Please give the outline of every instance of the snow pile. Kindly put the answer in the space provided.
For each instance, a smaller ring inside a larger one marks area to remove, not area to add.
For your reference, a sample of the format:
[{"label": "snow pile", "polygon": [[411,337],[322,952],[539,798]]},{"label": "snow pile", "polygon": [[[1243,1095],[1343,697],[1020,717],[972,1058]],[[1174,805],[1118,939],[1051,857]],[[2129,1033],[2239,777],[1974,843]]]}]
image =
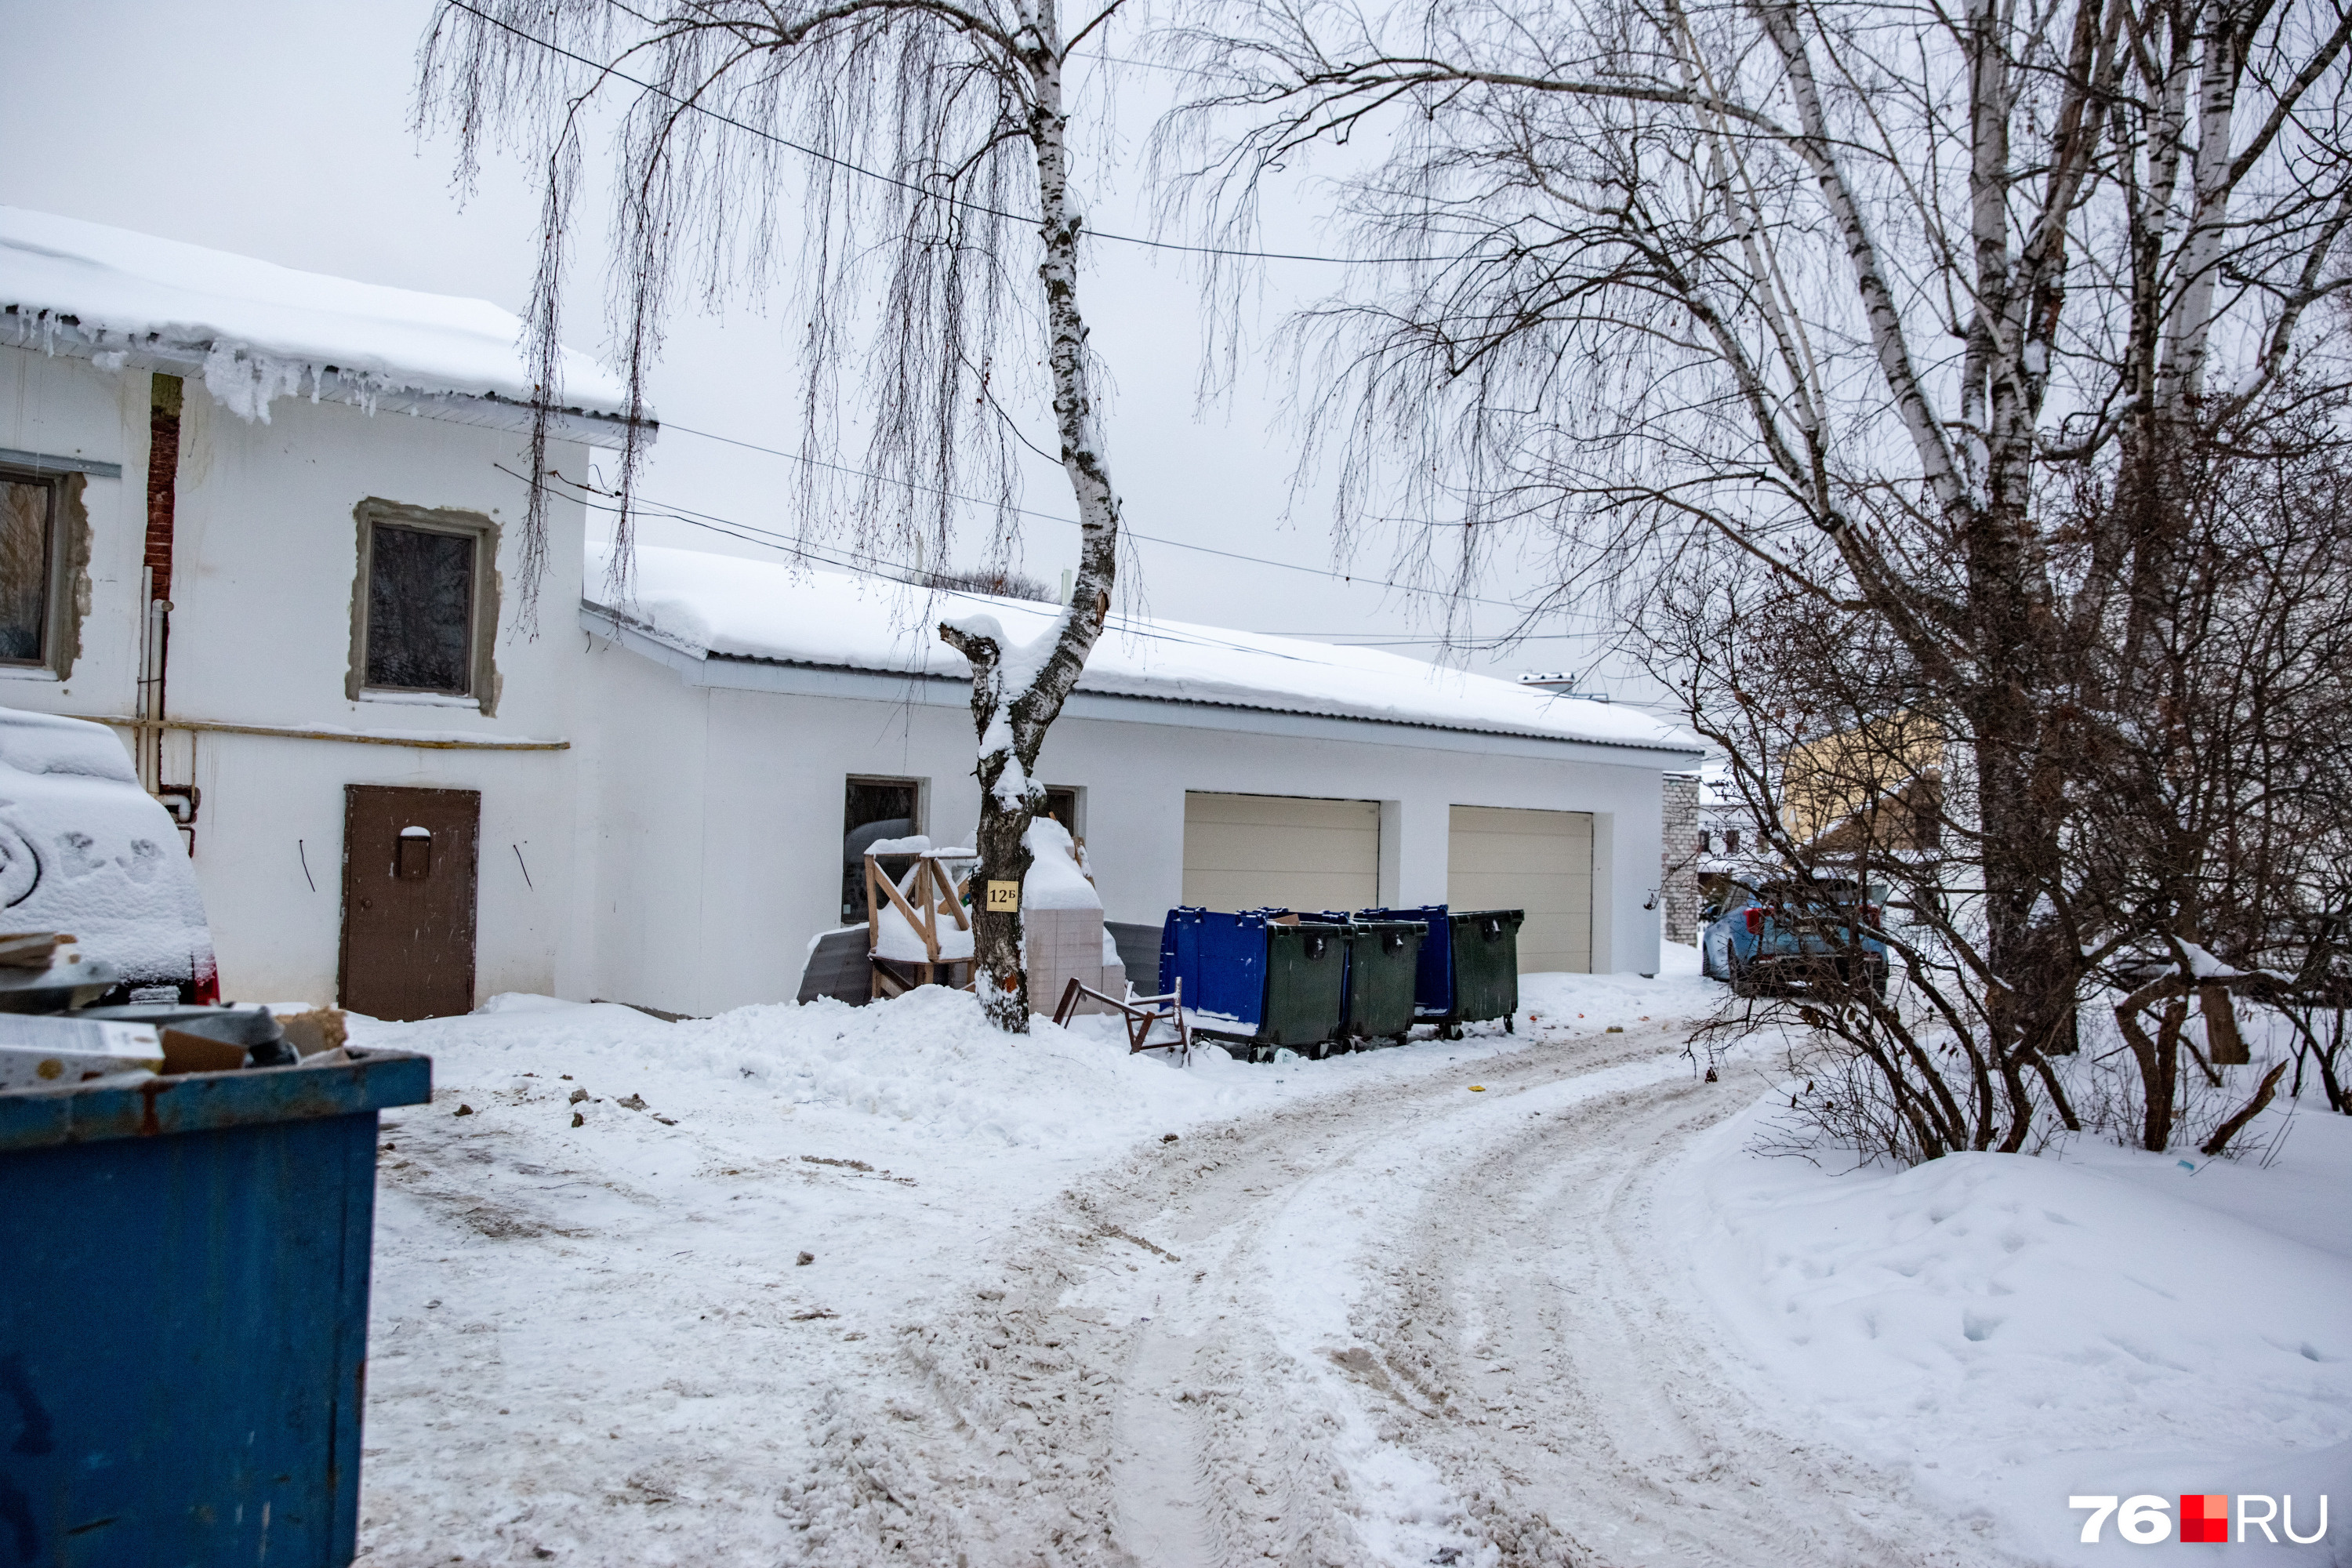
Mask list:
[{"label": "snow pile", "polygon": [[2294,1493],[2300,1532],[2313,1529],[2317,1494],[2328,1490],[2338,1562],[2352,1556],[2352,1225],[2341,1199],[2352,1172],[2352,1120],[2305,1115],[2271,1169],[2077,1144],[2066,1158],[1959,1154],[1900,1173],[1828,1173],[1808,1162],[1748,1153],[1769,1104],[1708,1134],[1686,1165],[1678,1216],[1701,1285],[1766,1376],[1828,1418],[1859,1451],[1900,1467],[2035,1552],[2074,1541],[2082,1518],[2066,1508],[2070,1494]]},{"label": "snow pile", "polygon": [[1633,974],[1529,973],[1519,977],[1521,1019],[1549,1027],[1577,1028],[1590,1025],[1625,1027],[1653,1020],[1703,1018],[1714,1011],[1725,996],[1725,986],[1702,977],[1698,951],[1694,945],[1661,942],[1659,972],[1654,980]]},{"label": "snow pile", "polygon": [[[425,1051],[434,1058],[434,1102],[384,1115],[374,1254],[361,1563],[517,1562],[647,1564],[877,1561],[807,1532],[845,1473],[857,1500],[887,1485],[912,1509],[957,1513],[978,1535],[1003,1527],[1004,1549],[972,1563],[1029,1562],[1043,1534],[1005,1492],[1060,1484],[1003,1456],[985,1461],[1004,1485],[975,1479],[929,1489],[890,1459],[927,1442],[919,1412],[941,1396],[922,1359],[928,1336],[986,1331],[1041,1237],[1067,1230],[1061,1194],[1089,1194],[1144,1150],[1222,1159],[1223,1119],[1301,1107],[1347,1089],[1428,1079],[1457,1100],[1471,1064],[1529,1052],[1539,1031],[1490,1032],[1310,1063],[1244,1068],[1206,1047],[1188,1069],[1129,1053],[1116,1020],[1096,1017],[1010,1039],[984,1024],[972,995],[929,988],[870,1007],[772,1005],[671,1025],[625,1007],[504,995],[473,1016],[401,1024],[355,1020],[355,1044]],[[1566,1021],[1541,1033],[1583,1035],[1652,1012],[1670,985],[1568,976],[1543,983]],[[1001,1342],[992,1354],[1062,1433],[1059,1384]],[[1157,1268],[1143,1245],[1104,1231],[1121,1258]],[[1108,1268],[1143,1291],[1156,1276]]]},{"label": "snow pile", "polygon": [[[1445,729],[1698,752],[1701,745],[1686,733],[1638,711],[1434,667],[1390,652],[1114,615],[1089,658],[1078,691],[1362,719]],[[596,605],[596,610],[698,654],[967,679],[970,667],[936,635],[942,620],[998,637],[1008,650],[1047,647],[1062,608],[690,551],[642,545],[636,548],[632,603],[625,612]],[[604,582],[606,563],[592,549],[585,582]]]},{"label": "snow pile", "polygon": [[[90,355],[110,369],[121,366],[128,351],[201,360],[201,375],[211,395],[243,417],[267,422],[273,399],[306,394],[368,404],[388,393],[446,393],[530,403],[537,394],[522,350],[524,325],[511,314],[484,301],[428,294],[289,269],[248,258],[21,208],[0,208],[0,342]],[[626,411],[624,383],[583,355],[564,351],[562,395],[568,407],[609,414]]]},{"label": "snow pile", "polygon": [[[920,931],[896,905],[886,900],[877,911],[875,930],[875,951],[882,957],[902,963],[919,963],[933,962]],[[943,963],[972,958],[975,949],[974,932],[967,926],[959,926],[952,918],[941,914],[937,921],[934,935],[939,950],[938,961]]]},{"label": "snow pile", "polygon": [[1014,1042],[984,1022],[971,994],[925,986],[890,1004],[854,1008],[834,1001],[751,1006],[709,1019],[659,1025],[629,1009],[502,995],[473,1017],[426,1026],[367,1025],[366,1042],[432,1050],[442,1083],[498,1082],[520,1071],[568,1072],[623,1092],[638,1088],[676,1116],[716,1119],[732,1128],[759,1128],[778,1115],[835,1112],[884,1120],[914,1143],[999,1150],[1011,1146],[1066,1153],[1097,1151],[1165,1130],[1171,1114],[1202,1113],[1222,1101],[1208,1079],[1126,1053],[1123,1043],[1038,1022],[1034,1034]]},{"label": "snow pile", "polygon": [[935,854],[943,857],[969,856],[971,850],[959,847],[944,847],[934,850],[929,837],[924,834],[900,837],[875,839],[864,847],[863,854],[874,856]]},{"label": "snow pile", "polygon": [[[1023,840],[1034,858],[1023,883],[1023,910],[1099,910],[1103,907],[1098,891],[1079,865],[1076,845],[1069,832],[1055,818],[1041,816],[1033,818]],[[1115,948],[1106,950],[1116,957]]]},{"label": "snow pile", "polygon": [[[875,914],[875,950],[880,956],[900,962],[918,963],[933,962],[918,925],[884,893]],[[952,915],[936,908],[933,936],[939,949],[938,961],[942,963],[972,958],[974,952],[974,935],[969,925],[959,926]],[[928,836],[917,835],[899,838],[876,840],[865,847],[867,856],[919,855],[969,857],[971,850],[954,847],[934,849]],[[920,888],[924,898],[939,902],[939,896],[919,864],[904,870],[894,885],[919,911],[923,904],[910,889]]]}]

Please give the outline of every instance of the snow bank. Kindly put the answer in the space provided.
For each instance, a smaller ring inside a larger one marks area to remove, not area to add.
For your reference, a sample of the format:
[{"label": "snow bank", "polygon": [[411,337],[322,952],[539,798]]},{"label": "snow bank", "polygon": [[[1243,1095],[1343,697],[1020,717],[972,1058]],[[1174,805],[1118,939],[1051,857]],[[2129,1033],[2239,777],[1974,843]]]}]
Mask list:
[{"label": "snow bank", "polygon": [[[858,1446],[865,1412],[895,1425],[907,1379],[925,1377],[913,1326],[971,1320],[1047,1226],[1068,1223],[1057,1194],[1092,1191],[1102,1173],[1172,1133],[1217,1160],[1219,1121],[1375,1082],[1439,1079],[1454,1098],[1466,1063],[1530,1049],[1531,1029],[1251,1068],[1203,1048],[1189,1070],[1129,1053],[1116,1020],[1096,1017],[1010,1039],[985,1025],[971,994],[928,989],[866,1008],[773,1005],[671,1025],[626,1008],[504,995],[476,1016],[405,1024],[357,1021],[357,1043],[427,1051],[434,1058],[434,1101],[383,1116],[374,1257],[361,1542],[369,1563],[541,1561],[654,1568],[673,1564],[869,1561],[804,1532],[829,1493],[802,1490],[840,1472],[835,1445]],[[902,1489],[909,1506],[971,1510],[982,1532],[1016,1515],[983,1487]],[[1654,1009],[1635,994],[1597,994],[1573,1034]],[[1022,1529],[972,1563],[1030,1562],[1041,1535]]]},{"label": "snow bank", "polygon": [[[1434,667],[1391,652],[1113,615],[1079,681],[1078,690],[1454,729],[1699,752],[1699,743],[1685,732],[1638,711]],[[1008,647],[1033,647],[1050,637],[1059,606],[916,587],[894,582],[643,544],[636,549],[632,604],[625,613],[598,608],[698,654],[969,679],[967,662],[937,638],[943,619],[1001,637]],[[603,583],[606,563],[593,550],[584,581]]]},{"label": "snow bank", "polygon": [[[1072,836],[1056,819],[1040,816],[1033,819],[1023,838],[1034,859],[1023,883],[1023,910],[1098,910],[1103,907],[1098,891],[1079,866]],[[1106,950],[1116,957],[1116,948]]]},{"label": "snow bank", "polygon": [[[1020,1148],[1066,1153],[1102,1151],[1166,1129],[1169,1117],[1209,1113],[1224,1100],[1207,1076],[1175,1071],[1155,1059],[1129,1057],[1121,1041],[1037,1022],[1034,1034],[1014,1042],[985,1022],[969,994],[927,986],[888,1004],[854,1008],[831,1000],[749,1007],[705,1020],[662,1024],[630,1009],[512,995],[498,997],[474,1016],[421,1026],[364,1025],[366,1042],[432,1051],[442,1084],[500,1084],[521,1071],[567,1073],[618,1096],[638,1091],[669,1114],[755,1127],[781,1115],[838,1114],[884,1121],[913,1144],[982,1151]],[[554,1095],[551,1082],[533,1092]]]},{"label": "snow bank", "polygon": [[1778,1392],[1811,1405],[1862,1452],[1898,1467],[2037,1556],[2071,1546],[2082,1524],[2065,1500],[2073,1494],[2295,1493],[2300,1531],[2313,1529],[2317,1493],[2329,1490],[2336,1562],[2352,1555],[2352,1247],[2341,1196],[2352,1176],[2352,1120],[2305,1115],[2273,1168],[2189,1161],[2078,1143],[2068,1159],[1963,1153],[1903,1172],[1831,1174],[1805,1160],[1760,1158],[1748,1152],[1769,1104],[1710,1132],[1682,1172],[1678,1215],[1700,1287]]},{"label": "snow bank", "polygon": [[1520,976],[1520,1012],[1539,1026],[1575,1028],[1581,1023],[1625,1027],[1636,1023],[1670,1018],[1699,1019],[1713,1012],[1726,995],[1726,986],[1702,977],[1699,954],[1695,945],[1661,942],[1659,973],[1648,981],[1636,974],[1540,973]]},{"label": "snow bank", "polygon": [[[204,356],[201,374],[208,391],[239,416],[266,422],[276,397],[325,393],[331,374],[339,400],[370,401],[388,392],[445,393],[530,402],[537,394],[521,347],[525,330],[520,319],[485,301],[434,295],[290,269],[252,258],[22,208],[0,208],[0,338],[24,346],[121,356],[125,350],[174,350]],[[628,407],[625,384],[583,355],[563,352],[562,397],[566,406],[612,414]]]},{"label": "snow bank", "polygon": [[[436,1100],[474,1091],[526,1118],[558,1143],[573,1142],[571,1131],[540,1105],[569,1105],[564,1072],[605,1097],[640,1092],[657,1109],[724,1141],[772,1142],[794,1136],[776,1121],[883,1124],[907,1145],[998,1169],[1008,1151],[1029,1151],[1055,1161],[1095,1159],[1169,1130],[1391,1073],[1425,1071],[1450,1059],[1524,1049],[1538,1037],[1597,1034],[1609,1025],[1675,1016],[1689,989],[1675,977],[1528,976],[1529,989],[1557,1000],[1540,1023],[1523,1016],[1517,1037],[1482,1029],[1457,1042],[1431,1042],[1272,1070],[1234,1063],[1216,1047],[1199,1048],[1191,1069],[1175,1068],[1159,1055],[1133,1056],[1112,1020],[1083,1017],[1065,1030],[1038,1016],[1029,1036],[1010,1038],[984,1021],[971,993],[926,986],[888,1003],[855,1008],[833,1000],[750,1006],[708,1019],[665,1023],[625,1006],[506,994],[469,1016],[403,1024],[357,1020],[355,1043],[425,1051],[436,1058]],[[590,1105],[583,1115],[636,1128],[638,1118]]]}]

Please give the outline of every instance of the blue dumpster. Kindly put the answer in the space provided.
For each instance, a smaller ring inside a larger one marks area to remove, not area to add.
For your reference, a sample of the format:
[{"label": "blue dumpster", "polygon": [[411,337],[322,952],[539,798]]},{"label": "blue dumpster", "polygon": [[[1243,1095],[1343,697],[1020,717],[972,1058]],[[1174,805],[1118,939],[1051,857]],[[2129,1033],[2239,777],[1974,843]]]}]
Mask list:
[{"label": "blue dumpster", "polygon": [[1166,994],[1181,978],[1185,1006],[1195,1032],[1244,1045],[1254,1060],[1284,1047],[1318,1056],[1339,1033],[1345,1000],[1346,928],[1298,920],[1281,910],[1261,910],[1229,913],[1181,906],[1170,911],[1163,927],[1160,990]]},{"label": "blue dumpster", "polygon": [[343,1568],[355,1551],[378,1110],[429,1099],[430,1059],[405,1052],[353,1050],[337,1063],[147,1079],[131,1084],[0,1093],[0,1561],[73,1568],[121,1563]]}]

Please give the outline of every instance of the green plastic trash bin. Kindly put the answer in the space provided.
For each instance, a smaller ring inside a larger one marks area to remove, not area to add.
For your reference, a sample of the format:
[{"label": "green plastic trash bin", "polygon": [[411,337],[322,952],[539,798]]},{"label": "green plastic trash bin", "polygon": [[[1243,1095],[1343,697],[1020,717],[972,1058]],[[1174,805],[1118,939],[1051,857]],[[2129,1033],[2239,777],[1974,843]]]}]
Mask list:
[{"label": "green plastic trash bin", "polygon": [[1406,921],[1351,921],[1349,925],[1349,986],[1344,1034],[1360,1047],[1374,1040],[1401,1041],[1408,1035],[1414,1022],[1416,973],[1420,949],[1428,933],[1423,922]]},{"label": "green plastic trash bin", "polygon": [[1345,928],[1309,922],[1288,923],[1270,919],[1265,926],[1267,959],[1265,1005],[1255,1044],[1267,1056],[1276,1047],[1287,1047],[1318,1058],[1339,1036],[1346,996],[1347,935]]},{"label": "green plastic trash bin", "polygon": [[1518,1002],[1517,936],[1525,918],[1522,910],[1451,910],[1449,922],[1453,952],[1454,989],[1453,1005],[1443,1024],[1450,1038],[1465,1023],[1501,1020],[1510,1031]]}]

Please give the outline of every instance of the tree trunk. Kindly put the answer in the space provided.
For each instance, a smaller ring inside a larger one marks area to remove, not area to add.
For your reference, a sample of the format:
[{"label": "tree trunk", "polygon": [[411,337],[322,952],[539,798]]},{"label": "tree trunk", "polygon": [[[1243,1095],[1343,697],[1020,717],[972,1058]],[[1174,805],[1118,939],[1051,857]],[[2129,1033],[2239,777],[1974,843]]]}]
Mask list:
[{"label": "tree trunk", "polygon": [[2270,1103],[2287,1064],[2283,1061],[2274,1065],[2246,1105],[2220,1126],[2202,1147],[2201,1152],[2210,1158],[2220,1155],[2238,1132]]},{"label": "tree trunk", "polygon": [[[1114,575],[1120,507],[1110,482],[1090,381],[1087,329],[1078,308],[1076,247],[1084,220],[1070,204],[1058,20],[1052,0],[1020,8],[1027,47],[1020,57],[1032,88],[1027,130],[1035,151],[1044,258],[1039,268],[1049,331],[1048,359],[1062,464],[1079,512],[1082,549],[1070,598],[1045,645],[1013,647],[994,616],[980,616],[941,624],[940,637],[963,654],[973,668],[972,709],[980,752],[976,771],[982,788],[974,881],[975,984],[986,1016],[1006,1033],[1027,1033],[1031,1013],[1016,899],[1031,860],[1024,837],[1045,796],[1034,771],[1046,734],[1074,687],[1108,616]],[[990,885],[1013,889],[1013,908],[990,896]]]},{"label": "tree trunk", "polygon": [[2199,990],[2199,1009],[2205,1022],[2207,1047],[2210,1062],[2215,1066],[2250,1064],[2251,1057],[2236,1019],[2231,995],[2225,986],[2204,986]]},{"label": "tree trunk", "polygon": [[2138,1019],[2138,1007],[2129,999],[2116,1008],[2116,1018],[2140,1068],[2144,1093],[2142,1148],[2160,1153],[2168,1147],[2174,1120],[2178,1075],[2178,1044],[2186,1016],[2186,1001],[2176,997],[2167,1002],[2157,1037],[2151,1041]]}]

